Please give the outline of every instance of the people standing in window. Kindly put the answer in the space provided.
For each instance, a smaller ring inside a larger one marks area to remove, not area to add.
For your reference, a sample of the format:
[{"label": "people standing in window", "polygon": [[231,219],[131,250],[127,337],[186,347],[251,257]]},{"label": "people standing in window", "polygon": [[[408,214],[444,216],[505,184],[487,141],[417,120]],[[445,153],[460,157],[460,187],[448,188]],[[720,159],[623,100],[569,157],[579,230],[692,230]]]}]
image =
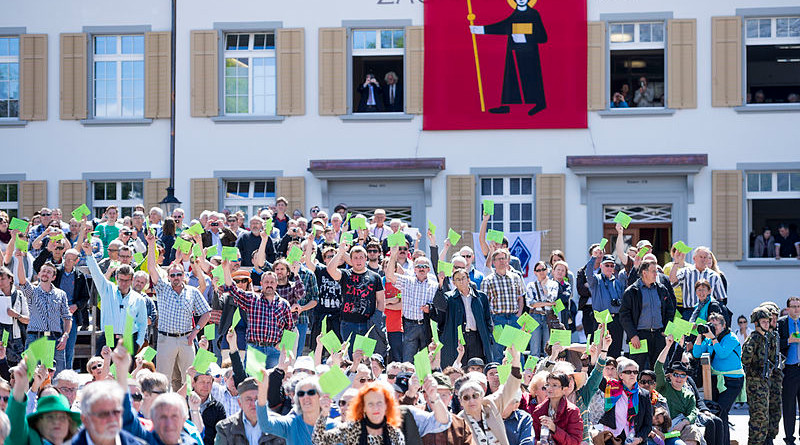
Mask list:
[{"label": "people standing in window", "polygon": [[654,90],[649,88],[648,87],[648,83],[646,77],[642,76],[639,80],[639,88],[635,92],[634,98],[633,100],[636,107],[655,107],[654,98]]},{"label": "people standing in window", "polygon": [[379,112],[384,111],[383,91],[373,73],[366,74],[364,83],[358,86],[357,91],[361,94],[357,112]]},{"label": "people standing in window", "polygon": [[790,227],[783,223],[778,226],[778,235],[775,236],[775,258],[779,259],[782,257],[795,257],[800,259],[800,239],[795,230],[790,229]]},{"label": "people standing in window", "polygon": [[619,92],[615,92],[613,96],[612,101],[610,107],[613,108],[628,108],[628,104],[625,100],[623,95]]},{"label": "people standing in window", "polygon": [[399,79],[397,75],[394,71],[389,71],[384,77],[385,82],[386,84],[384,98],[384,110],[390,112],[403,112],[403,86],[399,84]]}]

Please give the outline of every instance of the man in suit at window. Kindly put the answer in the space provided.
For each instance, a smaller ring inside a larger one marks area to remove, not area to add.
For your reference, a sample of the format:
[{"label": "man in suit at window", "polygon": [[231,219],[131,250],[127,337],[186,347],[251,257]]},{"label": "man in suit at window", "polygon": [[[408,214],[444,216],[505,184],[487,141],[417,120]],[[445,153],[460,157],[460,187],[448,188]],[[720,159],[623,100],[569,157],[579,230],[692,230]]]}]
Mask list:
[{"label": "man in suit at window", "polygon": [[375,77],[373,73],[367,73],[363,84],[358,86],[357,91],[361,94],[357,112],[379,112],[384,111],[383,91]]},{"label": "man in suit at window", "polygon": [[404,112],[403,103],[403,87],[399,83],[399,79],[397,75],[393,70],[385,74],[384,79],[386,83],[384,98],[385,110],[389,112]]}]

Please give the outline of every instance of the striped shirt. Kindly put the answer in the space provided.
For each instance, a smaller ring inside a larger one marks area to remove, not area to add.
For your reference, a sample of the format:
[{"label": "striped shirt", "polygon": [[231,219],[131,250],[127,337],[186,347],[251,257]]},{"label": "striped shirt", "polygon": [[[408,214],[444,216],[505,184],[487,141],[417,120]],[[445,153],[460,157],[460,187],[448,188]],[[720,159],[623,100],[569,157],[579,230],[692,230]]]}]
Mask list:
[{"label": "striped shirt", "polygon": [[[532,281],[527,284],[527,303],[528,307],[533,308],[534,303],[550,302],[554,302],[558,295],[559,286],[556,281],[548,278],[543,286],[540,281],[536,280]],[[543,308],[539,308],[537,312],[544,313]]]},{"label": "striped shirt", "polygon": [[420,307],[431,303],[438,289],[438,281],[428,278],[424,281],[419,281],[415,275],[411,276],[407,275],[396,275],[396,286],[402,293],[402,316],[411,320],[422,320],[424,315]]},{"label": "striped shirt", "polygon": [[494,314],[505,314],[516,313],[519,309],[518,297],[526,295],[525,285],[521,276],[509,268],[504,275],[500,275],[495,271],[489,274],[482,282],[481,290],[487,295],[490,305],[491,312]]},{"label": "striped shirt", "polygon": [[[275,291],[278,295],[287,301],[290,305],[290,309],[293,304],[299,304],[304,299],[306,294],[305,287],[298,273],[294,281],[288,281],[286,285],[277,285]],[[297,324],[299,320],[299,316],[296,312],[292,312],[292,317],[295,324]]]},{"label": "striped shirt", "polygon": [[711,284],[712,294],[717,301],[723,304],[727,303],[727,294],[724,288],[722,280],[718,273],[709,268],[705,268],[702,272],[696,269],[694,265],[688,264],[677,272],[677,282],[673,284],[673,287],[681,286],[682,290],[684,308],[692,308],[696,306],[698,302],[698,298],[695,293],[694,287],[696,282],[701,279],[707,280]]},{"label": "striped shirt", "polygon": [[28,332],[41,332],[62,333],[62,320],[71,320],[72,316],[69,311],[67,296],[64,291],[53,286],[49,292],[42,289],[41,286],[32,286],[28,281],[19,287],[28,300],[30,312],[30,320],[28,327]]},{"label": "striped shirt", "polygon": [[95,258],[90,256],[87,260],[88,266],[101,299],[100,309],[101,325],[104,329],[108,325],[112,326],[115,334],[123,335],[127,314],[134,318],[134,328],[137,333],[138,344],[142,344],[146,338],[148,315],[146,299],[131,288],[124,297],[121,293],[117,285],[107,280],[101,271]]},{"label": "striped shirt", "polygon": [[155,287],[159,318],[158,323],[158,330],[172,334],[181,334],[192,331],[194,325],[192,315],[200,316],[211,311],[209,304],[198,289],[192,286],[184,285],[179,295],[169,283],[161,277]]},{"label": "striped shirt", "polygon": [[[239,396],[232,395],[224,384],[213,382],[212,391],[211,396],[216,400],[224,407],[226,415],[229,417],[237,414],[242,410],[238,402]],[[232,380],[233,376],[230,377]]]},{"label": "striped shirt", "polygon": [[284,330],[292,330],[295,325],[288,301],[277,295],[271,301],[259,293],[255,294],[243,291],[234,286],[224,286],[221,292],[229,292],[234,298],[237,305],[246,312],[248,319],[247,341],[250,343],[274,345],[280,342]]},{"label": "striped shirt", "polygon": [[[305,296],[297,303],[304,306],[313,301],[318,301],[319,293],[316,277],[313,272],[311,272],[304,266],[300,267],[299,274],[305,289]],[[310,324],[309,314],[310,311],[303,311],[299,317],[298,324]]]}]

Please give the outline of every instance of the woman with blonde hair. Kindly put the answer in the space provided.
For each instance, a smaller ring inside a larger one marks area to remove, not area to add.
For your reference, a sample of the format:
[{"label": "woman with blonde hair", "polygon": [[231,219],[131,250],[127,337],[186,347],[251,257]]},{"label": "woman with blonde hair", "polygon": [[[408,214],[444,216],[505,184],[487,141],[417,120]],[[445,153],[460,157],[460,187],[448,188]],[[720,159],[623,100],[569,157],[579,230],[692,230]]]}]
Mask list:
[{"label": "woman with blonde hair", "polygon": [[405,439],[400,429],[401,421],[401,415],[398,404],[388,386],[380,382],[370,382],[363,386],[358,393],[350,402],[346,417],[347,421],[329,430],[325,429],[331,405],[331,399],[327,394],[320,399],[321,413],[315,426],[312,441],[315,445],[332,445],[340,443],[344,445],[405,445]]}]

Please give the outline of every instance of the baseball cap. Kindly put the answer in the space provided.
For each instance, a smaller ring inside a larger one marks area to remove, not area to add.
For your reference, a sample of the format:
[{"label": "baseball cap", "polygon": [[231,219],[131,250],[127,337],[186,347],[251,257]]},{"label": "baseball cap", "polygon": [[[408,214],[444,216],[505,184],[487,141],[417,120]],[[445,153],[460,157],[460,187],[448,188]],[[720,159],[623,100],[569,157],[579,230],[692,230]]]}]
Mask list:
[{"label": "baseball cap", "polygon": [[650,241],[646,240],[639,240],[641,241],[637,242],[636,247],[638,249],[640,249],[646,246],[651,247],[652,247],[652,245]]},{"label": "baseball cap", "polygon": [[611,255],[604,255],[602,258],[602,262],[600,263],[606,263],[610,262],[611,263],[615,263],[615,260],[613,256]]},{"label": "baseball cap", "polygon": [[469,359],[466,366],[468,368],[474,366],[478,366],[482,368],[485,366],[483,359],[476,357],[472,357],[474,358]]}]

